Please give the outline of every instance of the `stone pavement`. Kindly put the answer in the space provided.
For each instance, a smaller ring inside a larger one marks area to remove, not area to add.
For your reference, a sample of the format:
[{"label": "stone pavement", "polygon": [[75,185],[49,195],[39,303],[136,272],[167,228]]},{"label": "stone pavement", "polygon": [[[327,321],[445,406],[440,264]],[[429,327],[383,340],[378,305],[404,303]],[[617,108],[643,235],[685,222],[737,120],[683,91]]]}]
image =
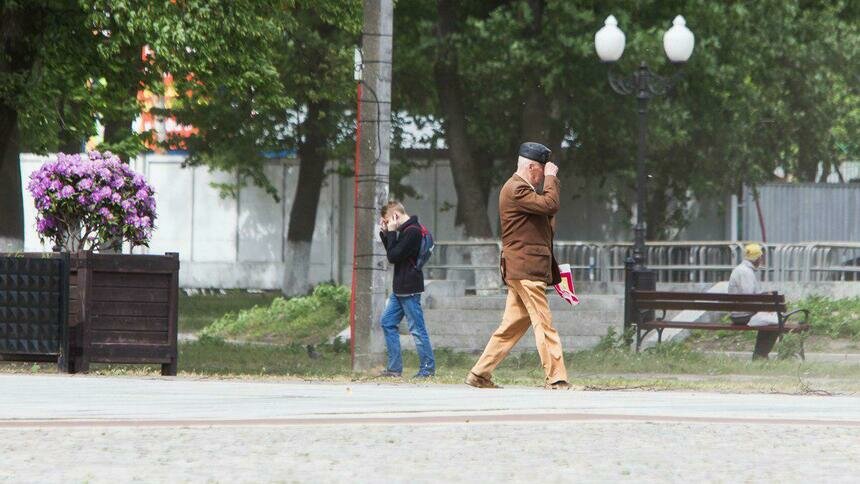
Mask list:
[{"label": "stone pavement", "polygon": [[302,382],[34,375],[0,375],[0,481],[181,482],[334,482],[545,481],[552,482],[625,480],[672,481],[852,481],[860,470],[860,397],[838,397],[661,392],[555,392],[519,387],[483,391],[456,385],[308,383]]}]

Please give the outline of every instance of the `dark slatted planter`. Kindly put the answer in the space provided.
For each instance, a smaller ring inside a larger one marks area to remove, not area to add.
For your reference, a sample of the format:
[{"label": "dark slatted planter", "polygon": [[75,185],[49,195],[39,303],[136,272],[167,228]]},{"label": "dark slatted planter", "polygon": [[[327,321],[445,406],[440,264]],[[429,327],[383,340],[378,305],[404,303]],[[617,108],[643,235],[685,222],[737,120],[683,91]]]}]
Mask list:
[{"label": "dark slatted planter", "polygon": [[130,255],[81,253],[72,255],[70,273],[69,337],[72,356],[69,362],[69,372],[87,372],[91,363],[129,363],[162,364],[162,375],[176,375],[177,365],[178,273],[179,267],[178,254],[154,255]]}]

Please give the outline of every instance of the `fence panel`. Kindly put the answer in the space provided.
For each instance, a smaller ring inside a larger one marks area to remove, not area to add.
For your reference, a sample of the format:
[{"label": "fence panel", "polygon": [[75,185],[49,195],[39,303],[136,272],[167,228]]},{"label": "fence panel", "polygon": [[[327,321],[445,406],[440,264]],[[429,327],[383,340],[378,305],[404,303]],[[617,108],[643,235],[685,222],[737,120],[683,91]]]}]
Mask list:
[{"label": "fence panel", "polygon": [[[854,281],[860,280],[860,243],[833,242],[829,243],[820,242],[808,244],[764,244],[764,263],[759,270],[761,280],[772,282]],[[658,283],[715,283],[728,280],[732,271],[743,259],[744,243],[727,241],[710,242],[648,242],[646,246],[646,266],[657,273]],[[632,255],[632,244],[627,242],[607,243],[580,241],[555,241],[554,249],[558,262],[570,264],[575,281],[620,283],[624,281],[625,260]],[[464,279],[468,290],[476,289],[477,274],[496,271],[500,244],[496,239],[462,242],[438,242],[436,252],[427,267],[427,278]],[[473,262],[474,255],[479,248],[485,254],[480,263]],[[487,250],[493,251],[490,259],[486,257]]]}]

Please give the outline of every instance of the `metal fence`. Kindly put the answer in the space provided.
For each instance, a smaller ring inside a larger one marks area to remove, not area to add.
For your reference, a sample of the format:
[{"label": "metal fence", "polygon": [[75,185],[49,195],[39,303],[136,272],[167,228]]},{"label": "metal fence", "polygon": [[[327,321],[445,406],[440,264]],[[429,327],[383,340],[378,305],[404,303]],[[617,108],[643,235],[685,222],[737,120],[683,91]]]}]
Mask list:
[{"label": "metal fence", "polygon": [[[860,243],[832,242],[818,242],[799,244],[764,244],[765,262],[760,271],[762,280],[777,282],[850,281],[860,280]],[[648,267],[656,271],[658,282],[687,283],[714,283],[728,280],[732,269],[742,261],[744,242],[710,242],[648,242],[646,248],[646,262]],[[468,289],[493,289],[481,285],[481,281],[498,281],[495,287],[500,288],[500,278],[476,277],[476,274],[499,270],[497,263],[502,244],[496,240],[437,242],[433,258],[426,267],[429,278],[452,279],[464,279]],[[570,264],[575,281],[604,282],[624,282],[624,261],[632,252],[632,243],[611,243],[568,241],[556,241],[553,249],[559,262]],[[475,252],[481,252],[480,263],[472,262]],[[493,257],[487,257],[487,251],[492,251]]]}]

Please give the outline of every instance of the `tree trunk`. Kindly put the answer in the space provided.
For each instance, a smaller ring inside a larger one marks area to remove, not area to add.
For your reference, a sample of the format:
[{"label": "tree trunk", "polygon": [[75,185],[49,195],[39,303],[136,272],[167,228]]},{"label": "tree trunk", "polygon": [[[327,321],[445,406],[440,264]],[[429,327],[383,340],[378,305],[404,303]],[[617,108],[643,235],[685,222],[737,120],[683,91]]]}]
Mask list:
[{"label": "tree trunk", "polygon": [[0,252],[7,251],[21,251],[24,247],[24,225],[22,188],[19,157],[19,142],[17,122],[17,111],[7,106],[0,106]]},{"label": "tree trunk", "polygon": [[311,246],[315,229],[316,216],[320,197],[320,193],[325,176],[325,167],[327,160],[327,147],[331,126],[328,102],[309,103],[307,116],[302,127],[304,138],[299,145],[298,153],[300,161],[299,174],[295,196],[291,210],[285,252],[285,262],[282,292],[287,296],[294,296],[309,293],[311,286],[309,279]]},{"label": "tree trunk", "polygon": [[[531,75],[526,77],[526,83],[525,96],[522,114],[521,131],[522,141],[532,141],[541,143],[550,147],[551,143],[549,139],[550,133],[550,125],[548,115],[550,106],[539,75]],[[531,12],[531,21],[524,29],[525,40],[533,39],[539,35],[542,29],[542,22],[544,6],[544,0],[529,0],[528,4]]]},{"label": "tree trunk", "polygon": [[437,0],[438,17],[437,30],[439,46],[434,67],[434,76],[444,119],[443,123],[457,198],[456,224],[463,226],[466,238],[488,238],[493,236],[487,213],[487,197],[476,188],[482,175],[473,156],[467,133],[467,126],[461,85],[458,73],[458,63],[456,51],[450,44],[450,36],[457,31],[456,20],[457,2],[450,0]]},{"label": "tree trunk", "polygon": [[65,153],[78,153],[82,151],[84,141],[81,134],[67,128],[65,120],[70,118],[75,119],[78,117],[81,111],[81,103],[67,99],[65,92],[58,102],[58,111],[60,114],[60,128],[58,134],[58,151]]},{"label": "tree trunk", "polygon": [[[22,189],[19,158],[20,144],[18,122],[18,111],[14,104],[14,97],[19,93],[12,91],[3,94],[13,96],[12,102],[0,101],[0,251],[13,251],[24,250],[24,223]],[[22,74],[31,69],[35,60],[27,43],[22,40],[26,28],[23,24],[29,15],[38,12],[22,12],[20,8],[5,6],[0,8],[0,74]]]}]

